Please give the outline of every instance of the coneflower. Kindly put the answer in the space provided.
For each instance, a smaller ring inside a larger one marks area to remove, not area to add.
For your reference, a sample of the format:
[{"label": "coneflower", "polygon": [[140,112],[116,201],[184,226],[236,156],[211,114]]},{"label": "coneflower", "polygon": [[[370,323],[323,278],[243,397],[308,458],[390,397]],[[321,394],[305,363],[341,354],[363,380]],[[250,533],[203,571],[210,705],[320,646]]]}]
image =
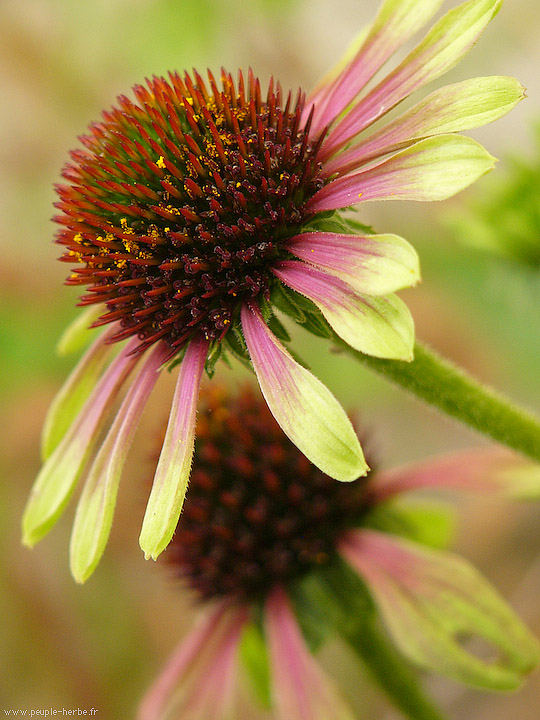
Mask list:
[{"label": "coneflower", "polygon": [[[394,656],[375,647],[376,607],[398,648],[414,663],[466,683],[489,689],[515,688],[538,661],[536,642],[486,581],[463,559],[412,541],[411,506],[401,509],[395,499],[403,492],[424,487],[446,487],[488,492],[528,492],[539,483],[538,467],[504,450],[490,449],[468,451],[389,471],[373,471],[356,483],[338,484],[309,462],[283,434],[263,402],[246,388],[234,399],[215,386],[203,393],[189,493],[175,534],[163,558],[185,587],[190,588],[201,615],[188,635],[184,638],[140,706],[138,720],[217,720],[233,717],[238,655],[259,670],[254,674],[269,676],[262,696],[270,696],[271,715],[279,720],[350,720],[354,715],[308,649],[333,633],[340,633],[368,663],[378,656],[376,673],[402,710],[415,719],[439,717],[415,688],[397,677]],[[479,636],[495,649],[495,659],[481,659],[462,643],[464,637]],[[251,653],[245,652],[247,639],[259,638]]]},{"label": "coneflower", "polygon": [[[336,398],[285,348],[289,337],[274,312],[275,307],[320,336],[334,332],[356,350],[376,357],[411,360],[415,329],[408,308],[392,293],[419,281],[418,257],[402,237],[376,234],[341,212],[368,200],[442,200],[461,190],[493,167],[493,159],[477,142],[454,133],[494,120],[510,110],[524,95],[520,84],[508,77],[470,79],[433,92],[399,117],[373,131],[372,126],[407,97],[454,66],[473,45],[500,6],[500,0],[469,0],[443,16],[404,60],[372,87],[369,83],[391,57],[437,12],[443,0],[385,0],[374,22],[344,64],[310,95],[284,93],[273,79],[264,91],[252,71],[205,80],[196,72],[148,80],[93,124],[63,169],[64,183],[57,188],[62,260],[74,266],[67,284],[86,287],[79,303],[94,309],[93,326],[108,326],[80,362],[53,405],[46,426],[43,467],[34,487],[24,517],[24,542],[31,546],[44,536],[62,513],[82,473],[88,471],[72,541],[75,578],[85,580],[97,563],[109,533],[121,470],[141,413],[162,367],[180,365],[168,426],[139,541],[147,557],[157,557],[170,540],[182,508],[191,464],[198,390],[204,370],[211,374],[219,357],[236,356],[252,366],[273,416],[295,445],[328,476],[347,482],[367,473],[368,468],[354,430]],[[91,465],[91,458],[118,393],[130,388]],[[126,342],[107,367],[107,353],[119,342]]]}]

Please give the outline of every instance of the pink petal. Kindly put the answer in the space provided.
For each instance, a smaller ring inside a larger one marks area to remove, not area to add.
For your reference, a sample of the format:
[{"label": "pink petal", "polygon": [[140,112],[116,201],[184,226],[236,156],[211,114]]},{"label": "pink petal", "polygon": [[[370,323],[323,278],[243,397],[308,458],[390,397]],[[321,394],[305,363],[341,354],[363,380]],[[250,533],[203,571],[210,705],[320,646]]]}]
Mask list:
[{"label": "pink petal", "polygon": [[181,512],[190,474],[194,443],[197,404],[201,380],[208,349],[209,342],[199,338],[191,341],[183,358],[179,373],[165,437],[144,519],[140,537],[140,545],[146,556],[155,559],[165,549],[175,530]]},{"label": "pink petal", "polygon": [[138,709],[137,720],[162,720],[171,717],[170,713],[183,720],[217,720],[227,717],[235,678],[235,657],[241,633],[248,616],[246,608],[230,606],[229,602],[220,602],[207,617],[201,619],[188,636],[184,638],[167,663],[163,671],[143,699]]},{"label": "pink petal", "polygon": [[317,664],[308,651],[285,592],[279,587],[272,591],[265,605],[265,627],[269,645],[271,677],[278,720],[352,720],[353,716],[339,696],[333,684]]},{"label": "pink petal", "polygon": [[404,59],[400,65],[385,78],[350,110],[327,137],[321,150],[321,158],[330,157],[354,137],[414,92],[451,69],[472,48],[501,4],[495,0],[471,0],[448,12],[431,30],[420,44]]},{"label": "pink petal", "polygon": [[378,473],[369,486],[370,500],[376,503],[385,501],[399,494],[420,489],[437,489],[441,488],[475,492],[487,492],[491,495],[529,495],[538,496],[540,492],[540,466],[505,448],[499,447],[489,447],[455,452],[435,457],[429,460]]},{"label": "pink petal", "polygon": [[[308,107],[315,101],[316,111],[312,131],[315,135],[326,126],[331,124],[350,103],[388,59],[420,29],[435,14],[443,0],[404,0],[400,3],[388,2],[383,4],[369,32],[355,56],[332,84],[326,98],[320,90],[316,96],[308,98]],[[324,97],[324,106],[320,101]]]}]

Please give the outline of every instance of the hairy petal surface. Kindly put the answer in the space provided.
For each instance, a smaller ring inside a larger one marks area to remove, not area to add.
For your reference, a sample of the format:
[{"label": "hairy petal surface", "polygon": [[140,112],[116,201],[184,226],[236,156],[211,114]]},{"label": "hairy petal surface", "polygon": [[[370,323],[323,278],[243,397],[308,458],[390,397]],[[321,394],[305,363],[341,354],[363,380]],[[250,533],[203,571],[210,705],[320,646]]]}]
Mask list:
[{"label": "hairy petal surface", "polygon": [[[534,668],[539,658],[537,642],[489,583],[466,561],[448,553],[427,550],[407,541],[370,530],[356,530],[345,534],[339,550],[349,563],[365,579],[387,626],[395,641],[404,654],[420,665],[468,684],[482,688],[506,690],[518,687],[524,676]],[[494,648],[494,659],[485,660],[467,649],[461,640],[478,636]]]},{"label": "hairy petal surface", "polygon": [[331,681],[323,672],[309,653],[286,595],[282,588],[276,588],[270,595],[265,606],[265,626],[269,647],[272,683],[278,720],[353,720],[353,716]]},{"label": "hairy petal surface", "polygon": [[310,210],[317,212],[349,207],[360,202],[371,200],[399,200],[434,201],[447,199],[464,189],[494,167],[494,158],[478,143],[470,138],[449,134],[422,140],[370,168],[352,175],[347,175],[330,182],[315,194],[307,203]]},{"label": "hairy petal surface", "polygon": [[341,279],[359,293],[371,295],[385,295],[416,284],[420,278],[419,260],[416,251],[408,242],[399,236],[388,234],[359,236],[326,232],[308,232],[291,238],[286,245],[287,249],[297,257]]},{"label": "hairy petal surface", "polygon": [[502,0],[470,0],[449,11],[431,30],[420,44],[404,59],[400,65],[385,78],[350,110],[329,135],[323,146],[323,158],[333,154],[341,147],[412,93],[451,69],[474,45],[479,37],[500,7]]},{"label": "hairy petal surface", "polygon": [[54,451],[43,465],[32,489],[23,517],[23,543],[32,546],[48,532],[62,513],[72,493],[90,455],[99,437],[99,433],[115,399],[124,383],[136,364],[138,357],[131,355],[136,343],[130,342],[113,361],[90,396],[74,422]]},{"label": "hairy petal surface", "polygon": [[256,305],[242,307],[241,322],[247,345],[262,392],[272,413],[284,432],[309,460],[331,477],[343,481],[352,481],[367,473],[368,469],[356,434],[344,410],[327,388],[307,370],[298,364],[266,326]]},{"label": "hairy petal surface", "polygon": [[511,77],[493,76],[472,79],[446,86],[435,91],[398,118],[364,140],[325,163],[325,172],[329,175],[336,173],[345,174],[372,160],[403,148],[417,141],[430,136],[467,130],[495,121],[510,111],[524,96],[524,89],[518,81]]},{"label": "hairy petal surface", "polygon": [[120,477],[141,416],[149,396],[159,376],[159,370],[169,351],[167,345],[157,345],[149,354],[143,366],[131,386],[92,465],[78,504],[70,544],[70,560],[71,570],[75,580],[82,583],[92,574],[102,555],[110,533]]},{"label": "hairy petal surface", "polygon": [[224,720],[229,717],[230,703],[235,680],[236,656],[241,633],[247,620],[247,610],[242,607],[235,607],[223,602],[212,609],[209,615],[200,620],[193,630],[179,645],[155,683],[143,699],[138,709],[137,720],[172,720],[179,717],[183,720]]},{"label": "hairy petal surface", "polygon": [[162,448],[143,522],[140,538],[140,545],[147,559],[150,557],[155,560],[168,544],[175,530],[182,508],[188,483],[194,446],[197,401],[209,343],[201,339],[195,339],[190,342],[181,364],[165,437]]},{"label": "hairy petal surface", "polygon": [[405,360],[412,360],[414,341],[414,323],[406,306],[397,296],[377,297],[356,294],[351,287],[338,278],[298,261],[284,261],[274,268],[275,275],[291,288],[307,297],[317,305],[326,319],[340,337],[357,350],[378,357]]},{"label": "hairy petal surface", "polygon": [[523,498],[540,498],[540,465],[533,462],[505,448],[495,446],[487,448],[474,449],[440,455],[426,461],[412,464],[378,473],[369,487],[370,499],[376,503],[384,501],[402,493],[422,489],[450,489],[493,494],[506,497]]}]

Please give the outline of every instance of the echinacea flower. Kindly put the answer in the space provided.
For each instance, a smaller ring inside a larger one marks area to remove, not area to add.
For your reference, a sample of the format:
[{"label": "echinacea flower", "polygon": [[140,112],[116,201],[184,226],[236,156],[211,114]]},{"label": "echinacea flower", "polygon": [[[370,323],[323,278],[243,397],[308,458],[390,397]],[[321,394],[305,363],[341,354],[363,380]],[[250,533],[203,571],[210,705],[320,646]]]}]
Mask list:
[{"label": "echinacea flower", "polygon": [[[336,483],[308,461],[282,433],[263,402],[247,389],[232,399],[214,385],[211,392],[203,394],[190,489],[175,535],[164,556],[174,574],[192,591],[200,615],[140,704],[138,720],[217,720],[232,717],[239,662],[256,677],[276,720],[350,720],[354,715],[308,648],[333,631],[340,633],[365,660],[374,655],[373,621],[376,607],[399,650],[417,665],[485,689],[514,689],[538,660],[537,643],[489,584],[465,560],[419,542],[421,524],[415,524],[411,505],[401,508],[394,499],[406,491],[424,487],[455,487],[488,492],[538,492],[539,468],[507,451],[489,449],[468,451],[385,472],[371,471],[368,477],[351,484]],[[462,639],[479,636],[495,650],[495,658],[481,659]],[[390,688],[395,666],[382,667],[382,681]],[[417,720],[408,689],[401,690],[409,695],[402,706]]]},{"label": "echinacea flower", "polygon": [[[121,470],[138,421],[160,370],[181,363],[169,421],[139,541],[147,557],[157,557],[170,540],[182,508],[191,462],[198,391],[204,369],[211,375],[218,358],[233,355],[252,365],[273,416],[296,446],[327,475],[342,481],[354,480],[368,470],[358,439],[338,400],[285,348],[289,336],[273,311],[277,308],[318,335],[334,332],[354,349],[381,358],[411,360],[414,334],[411,314],[394,292],[419,281],[418,258],[413,248],[398,235],[376,234],[340,212],[372,199],[441,200],[457,193],[493,167],[493,158],[476,142],[455,133],[494,120],[509,111],[524,95],[518,81],[504,77],[477,78],[436,90],[399,117],[372,131],[372,126],[406,98],[454,66],[473,45],[500,6],[500,0],[469,0],[443,16],[413,51],[369,90],[371,81],[391,57],[437,13],[443,0],[386,0],[349,60],[307,98],[299,91],[295,100],[271,79],[266,93],[252,72],[234,77],[222,70],[220,87],[210,72],[207,84],[197,72],[147,80],[147,87],[135,86],[133,100],[124,96],[91,127],[62,171],[66,184],[58,186],[58,242],[66,250],[61,259],[75,266],[66,284],[87,287],[79,305],[91,306],[93,326],[109,325],[80,362],[53,405],[46,426],[43,468],[35,483],[23,521],[24,542],[32,546],[47,533],[63,511],[82,473],[87,472],[72,539],[72,563],[77,580],[86,579],[97,563],[109,533]],[[117,397],[125,387],[130,387],[92,463],[91,458]],[[107,367],[107,352],[120,341],[128,341]]]}]

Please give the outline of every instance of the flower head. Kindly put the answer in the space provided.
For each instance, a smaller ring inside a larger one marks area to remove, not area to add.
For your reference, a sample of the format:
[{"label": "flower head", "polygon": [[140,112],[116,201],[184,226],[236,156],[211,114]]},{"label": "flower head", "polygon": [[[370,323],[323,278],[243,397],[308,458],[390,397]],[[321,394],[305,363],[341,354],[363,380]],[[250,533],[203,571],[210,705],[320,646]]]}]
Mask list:
[{"label": "flower head", "polygon": [[[90,307],[94,326],[108,326],[78,366],[53,405],[44,441],[46,461],[36,483],[24,517],[24,541],[32,545],[50,529],[64,508],[93,451],[117,394],[129,382],[130,388],[90,468],[78,511],[72,546],[78,580],[87,576],[96,565],[108,535],[121,469],[139,417],[161,367],[181,364],[167,431],[139,541],[147,556],[155,557],[168,545],[180,514],[191,465],[197,397],[204,368],[211,375],[218,358],[232,355],[253,366],[269,408],[283,430],[311,462],[332,478],[349,482],[369,470],[354,430],[336,398],[285,348],[289,336],[273,311],[277,308],[320,336],[336,335],[360,352],[383,358],[411,360],[414,330],[410,313],[394,292],[419,281],[418,257],[402,237],[376,234],[339,212],[371,199],[439,200],[451,196],[491,169],[494,160],[478,143],[454,133],[499,118],[522,98],[522,87],[510,77],[479,78],[436,91],[395,120],[372,132],[372,125],[415,91],[453,66],[472,46],[499,7],[501,0],[470,0],[442,17],[415,49],[371,90],[365,88],[390,57],[438,11],[442,0],[386,0],[350,59],[309,96],[285,94],[274,80],[264,92],[252,71],[234,78],[223,70],[219,84],[210,72],[207,82],[197,73],[154,78],[134,88],[134,99],[120,96],[115,107],[89,129],[63,170],[64,184],[58,186],[58,242],[65,250],[61,259],[74,266],[67,284],[86,287],[79,304]],[[104,371],[107,350],[120,340],[128,342]]]},{"label": "flower head", "polygon": [[[193,591],[202,614],[198,625],[183,641],[140,707],[139,720],[180,717],[192,720],[227,717],[234,694],[238,649],[249,669],[268,653],[269,692],[279,720],[340,720],[352,718],[337,690],[311,656],[305,635],[313,643],[309,620],[315,612],[319,644],[325,633],[338,630],[361,655],[374,608],[356,574],[362,579],[399,649],[417,664],[480,687],[504,689],[516,686],[538,659],[535,643],[497,594],[466,561],[410,540],[422,527],[391,498],[419,487],[467,487],[476,491],[517,488],[520,474],[538,487],[538,468],[510,453],[497,450],[470,451],[395,470],[370,474],[356,483],[338,484],[309,462],[283,434],[263,402],[246,388],[234,399],[215,386],[203,395],[189,495],[175,534],[164,557],[178,578]],[[498,661],[482,661],[460,643],[463,635],[479,635],[498,650]],[[250,659],[244,644],[256,637],[259,641]]]}]

